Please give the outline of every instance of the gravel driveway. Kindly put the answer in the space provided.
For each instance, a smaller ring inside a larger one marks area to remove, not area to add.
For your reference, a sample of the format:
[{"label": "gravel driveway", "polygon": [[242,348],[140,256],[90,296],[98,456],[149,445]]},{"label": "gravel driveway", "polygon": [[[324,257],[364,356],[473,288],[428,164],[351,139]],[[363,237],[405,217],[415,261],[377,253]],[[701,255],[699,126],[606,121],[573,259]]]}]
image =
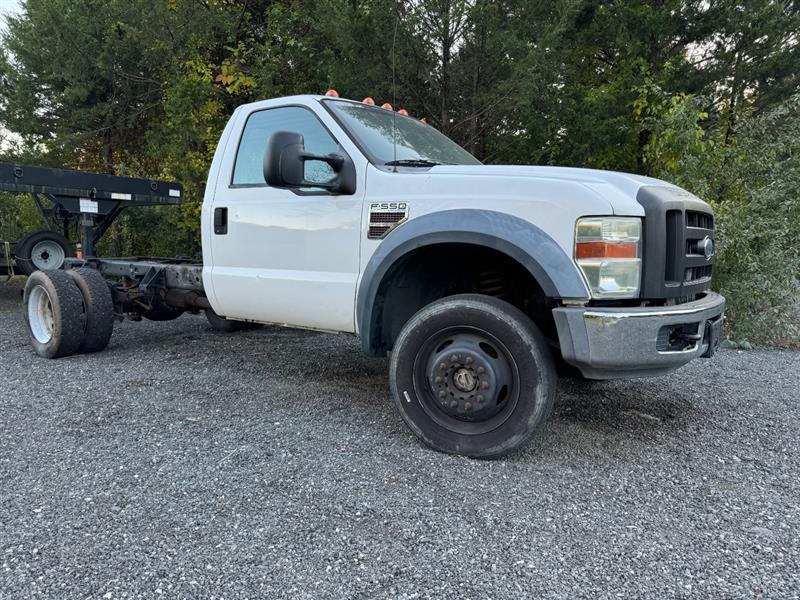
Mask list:
[{"label": "gravel driveway", "polygon": [[277,597],[310,598],[731,597],[797,598],[800,593],[800,409],[800,353],[784,351],[723,351],[712,361],[699,360],[669,378],[596,384],[563,380],[555,412],[543,434],[526,454],[488,463],[443,455],[423,447],[406,429],[389,401],[386,360],[363,356],[354,337],[269,328],[227,335],[213,332],[202,317],[186,315],[173,322],[118,324],[107,352],[52,361],[35,358],[24,335],[19,310],[19,284],[0,284],[0,594],[4,597]]}]

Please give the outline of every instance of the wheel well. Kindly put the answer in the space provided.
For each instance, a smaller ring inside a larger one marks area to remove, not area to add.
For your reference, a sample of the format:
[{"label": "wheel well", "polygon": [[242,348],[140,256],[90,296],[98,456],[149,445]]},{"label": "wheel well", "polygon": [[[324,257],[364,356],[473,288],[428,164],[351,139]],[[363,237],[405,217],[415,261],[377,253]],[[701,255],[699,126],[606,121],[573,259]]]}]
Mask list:
[{"label": "wheel well", "polygon": [[382,354],[391,349],[401,329],[413,314],[425,306],[444,297],[465,293],[479,293],[504,300],[520,309],[533,320],[548,339],[557,340],[557,336],[552,311],[556,301],[547,298],[541,286],[530,272],[519,262],[500,251],[482,245],[462,243],[440,243],[421,247],[405,254],[392,265],[383,277],[374,300],[370,322],[370,347],[376,354]]}]

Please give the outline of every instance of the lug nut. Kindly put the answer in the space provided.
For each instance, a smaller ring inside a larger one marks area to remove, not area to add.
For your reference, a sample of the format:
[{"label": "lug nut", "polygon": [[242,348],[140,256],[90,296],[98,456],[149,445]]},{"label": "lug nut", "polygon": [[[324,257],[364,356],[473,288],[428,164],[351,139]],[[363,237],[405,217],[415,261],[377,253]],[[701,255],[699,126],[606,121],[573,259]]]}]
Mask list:
[{"label": "lug nut", "polygon": [[439,370],[446,370],[447,366],[444,362],[443,362],[439,364]]},{"label": "lug nut", "polygon": [[442,378],[440,376],[436,376],[434,381],[438,384],[442,382]]},{"label": "lug nut", "polygon": [[481,366],[477,368],[477,373],[480,375],[484,373],[485,373],[485,368]]},{"label": "lug nut", "polygon": [[455,363],[459,361],[458,355],[454,354],[453,354],[450,359],[452,363]]},{"label": "lug nut", "polygon": [[446,392],[443,390],[439,392],[439,397],[441,398],[445,398],[446,396]]},{"label": "lug nut", "polygon": [[468,365],[472,364],[474,361],[473,357],[471,356],[467,356],[465,363]]},{"label": "lug nut", "polygon": [[470,412],[472,409],[472,405],[470,402],[466,402],[464,408],[466,412]]},{"label": "lug nut", "polygon": [[478,395],[476,399],[478,404],[482,403],[484,400],[485,399],[483,395]]},{"label": "lug nut", "polygon": [[449,405],[451,409],[454,409],[458,406],[458,402],[455,400],[451,400]]},{"label": "lug nut", "polygon": [[483,381],[481,384],[481,388],[484,389],[484,390],[489,388],[490,386],[489,382],[487,381]]}]

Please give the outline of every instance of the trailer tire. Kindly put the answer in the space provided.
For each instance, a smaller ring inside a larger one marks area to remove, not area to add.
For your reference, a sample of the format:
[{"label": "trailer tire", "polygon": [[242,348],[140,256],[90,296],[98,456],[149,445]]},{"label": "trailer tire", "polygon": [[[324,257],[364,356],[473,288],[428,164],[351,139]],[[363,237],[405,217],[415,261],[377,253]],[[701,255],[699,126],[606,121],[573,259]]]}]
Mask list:
[{"label": "trailer tire", "polygon": [[211,309],[204,310],[207,321],[216,332],[229,333],[261,327],[261,324],[235,320],[226,318],[218,315]]},{"label": "trailer tire", "polygon": [[409,428],[429,446],[443,452],[479,458],[496,458],[520,449],[540,430],[552,410],[557,384],[557,378],[551,353],[544,337],[533,322],[519,309],[497,298],[473,294],[446,297],[421,308],[403,327],[394,345],[390,361],[390,383],[396,407]]},{"label": "trailer tire", "polygon": [[24,320],[34,351],[40,356],[46,358],[57,358],[73,355],[80,347],[84,340],[85,320],[82,294],[72,277],[63,271],[35,271],[27,280],[23,294]]},{"label": "trailer tire", "polygon": [[161,304],[156,307],[142,313],[142,316],[147,319],[152,321],[159,322],[170,321],[178,318],[185,312],[184,309],[173,307],[165,304]]},{"label": "trailer tire", "polygon": [[85,317],[84,339],[78,351],[84,353],[91,353],[98,352],[106,348],[112,335],[114,322],[114,303],[109,285],[101,273],[95,269],[86,267],[64,271],[72,278],[82,294]]},{"label": "trailer tire", "polygon": [[40,230],[31,233],[19,240],[16,245],[15,254],[15,265],[24,275],[30,275],[37,270],[50,271],[61,269],[69,252],[69,242],[62,234],[48,230]]}]

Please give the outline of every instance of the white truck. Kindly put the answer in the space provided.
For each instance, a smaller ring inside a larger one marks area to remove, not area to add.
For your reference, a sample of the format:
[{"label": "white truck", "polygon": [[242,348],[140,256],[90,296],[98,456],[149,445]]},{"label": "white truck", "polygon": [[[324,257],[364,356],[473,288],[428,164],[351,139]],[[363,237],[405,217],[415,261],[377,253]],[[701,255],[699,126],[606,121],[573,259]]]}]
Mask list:
[{"label": "white truck", "polygon": [[404,421],[425,443],[441,451],[477,457],[496,457],[520,448],[538,431],[552,409],[559,371],[596,380],[664,374],[718,349],[725,299],[710,290],[714,249],[714,218],[708,205],[688,192],[664,181],[622,173],[568,168],[484,165],[434,128],[417,119],[366,103],[326,96],[302,95],[248,104],[237,108],[222,134],[208,176],[201,220],[203,262],[134,258],[69,258],[66,270],[33,273],[24,289],[25,318],[35,352],[49,358],[101,350],[107,345],[115,318],[173,319],[185,311],[204,311],[214,328],[229,331],[265,323],[359,335],[365,353],[389,357],[389,379],[395,404]]}]

